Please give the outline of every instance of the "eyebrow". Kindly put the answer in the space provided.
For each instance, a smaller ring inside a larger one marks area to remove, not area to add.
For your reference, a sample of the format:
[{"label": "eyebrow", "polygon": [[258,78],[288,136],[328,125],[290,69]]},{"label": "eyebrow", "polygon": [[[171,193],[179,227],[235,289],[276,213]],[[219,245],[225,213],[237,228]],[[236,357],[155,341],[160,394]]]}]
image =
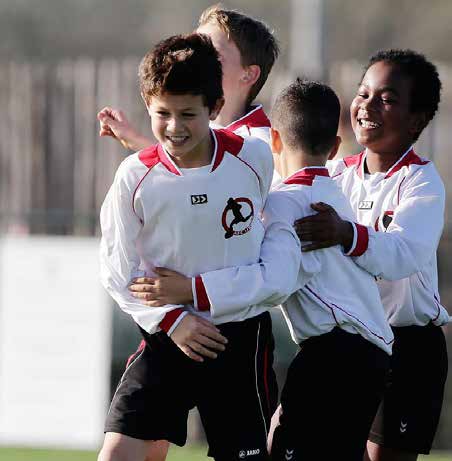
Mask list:
[{"label": "eyebrow", "polygon": [[[388,86],[384,86],[386,87],[379,88],[377,89],[381,92],[389,92],[393,93],[398,96],[399,96],[399,92],[394,87]],[[358,88],[362,87],[369,88],[369,86],[364,83],[361,83]]]},{"label": "eyebrow", "polygon": [[[183,108],[182,109],[178,109],[178,111],[183,112],[188,111],[192,111],[197,110],[193,107],[189,107],[191,106]],[[162,106],[160,106],[156,108],[156,110],[165,111],[169,111],[171,110],[166,107]]]}]

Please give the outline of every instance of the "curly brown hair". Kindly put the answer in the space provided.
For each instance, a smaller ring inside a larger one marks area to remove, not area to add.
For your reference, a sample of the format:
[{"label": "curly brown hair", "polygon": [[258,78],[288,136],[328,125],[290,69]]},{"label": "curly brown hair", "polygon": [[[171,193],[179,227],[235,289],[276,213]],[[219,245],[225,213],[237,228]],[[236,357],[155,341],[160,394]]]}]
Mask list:
[{"label": "curly brown hair", "polygon": [[145,101],[149,102],[150,98],[164,93],[202,95],[206,106],[211,110],[215,107],[216,102],[223,97],[222,82],[222,69],[218,54],[209,37],[201,34],[194,33],[186,35],[178,35],[172,36],[160,42],[149,52],[145,55],[140,64],[138,73],[141,92]]}]

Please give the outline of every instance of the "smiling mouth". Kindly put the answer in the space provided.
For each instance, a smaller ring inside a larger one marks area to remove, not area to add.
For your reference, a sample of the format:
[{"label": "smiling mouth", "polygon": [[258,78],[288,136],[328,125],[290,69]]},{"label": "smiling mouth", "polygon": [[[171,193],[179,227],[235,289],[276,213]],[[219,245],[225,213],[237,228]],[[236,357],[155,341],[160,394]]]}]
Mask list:
[{"label": "smiling mouth", "polygon": [[359,125],[364,128],[367,129],[376,129],[380,127],[381,127],[381,123],[362,118],[358,118],[357,120]]},{"label": "smiling mouth", "polygon": [[189,138],[189,136],[166,136],[166,139],[170,141],[171,143],[172,144],[178,146],[176,145],[181,145],[185,143]]}]

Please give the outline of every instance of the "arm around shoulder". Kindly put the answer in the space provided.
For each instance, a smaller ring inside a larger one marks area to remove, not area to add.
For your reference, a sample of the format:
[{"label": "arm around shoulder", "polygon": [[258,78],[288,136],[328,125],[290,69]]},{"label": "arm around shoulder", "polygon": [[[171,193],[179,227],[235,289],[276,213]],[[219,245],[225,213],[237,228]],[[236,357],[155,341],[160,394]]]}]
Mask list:
[{"label": "arm around shoulder", "polygon": [[387,219],[391,221],[385,229],[384,216],[379,216],[379,232],[367,227],[361,234],[362,255],[356,258],[356,263],[372,274],[388,280],[398,280],[409,276],[418,271],[429,262],[436,252],[443,228],[444,222],[445,196],[444,186],[433,165],[429,163],[407,178],[400,184],[398,205],[387,214]]}]

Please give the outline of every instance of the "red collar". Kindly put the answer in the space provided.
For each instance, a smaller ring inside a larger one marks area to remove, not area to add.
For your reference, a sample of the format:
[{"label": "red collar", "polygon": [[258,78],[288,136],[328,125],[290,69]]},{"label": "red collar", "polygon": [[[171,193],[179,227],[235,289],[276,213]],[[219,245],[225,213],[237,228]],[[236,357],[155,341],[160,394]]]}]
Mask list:
[{"label": "red collar", "polygon": [[[237,156],[241,150],[244,142],[243,138],[225,129],[219,130],[211,130],[215,144],[211,172],[213,172],[220,164],[223,159],[226,151],[231,154]],[[178,176],[182,175],[180,171],[160,144],[155,144],[139,152],[138,156],[142,163],[149,168],[154,167],[157,163],[161,163],[168,171]]]},{"label": "red collar", "polygon": [[307,167],[298,171],[284,181],[284,184],[292,184],[307,185],[311,186],[316,176],[320,176],[329,177],[328,171],[326,167]]},{"label": "red collar", "polygon": [[[423,160],[415,153],[413,148],[411,148],[403,155],[402,155],[386,173],[383,179],[387,179],[396,173],[404,167],[407,167],[413,164],[418,165],[424,165],[430,162],[427,160]],[[365,151],[363,151],[358,154],[342,158],[347,168],[350,167],[355,166],[358,175],[362,180],[364,176],[364,166],[366,155]]]},{"label": "red collar", "polygon": [[254,127],[271,127],[270,121],[263,110],[262,105],[259,105],[254,107],[246,114],[244,116],[228,125],[226,128],[231,131],[235,131],[243,126],[245,126],[249,128]]}]

